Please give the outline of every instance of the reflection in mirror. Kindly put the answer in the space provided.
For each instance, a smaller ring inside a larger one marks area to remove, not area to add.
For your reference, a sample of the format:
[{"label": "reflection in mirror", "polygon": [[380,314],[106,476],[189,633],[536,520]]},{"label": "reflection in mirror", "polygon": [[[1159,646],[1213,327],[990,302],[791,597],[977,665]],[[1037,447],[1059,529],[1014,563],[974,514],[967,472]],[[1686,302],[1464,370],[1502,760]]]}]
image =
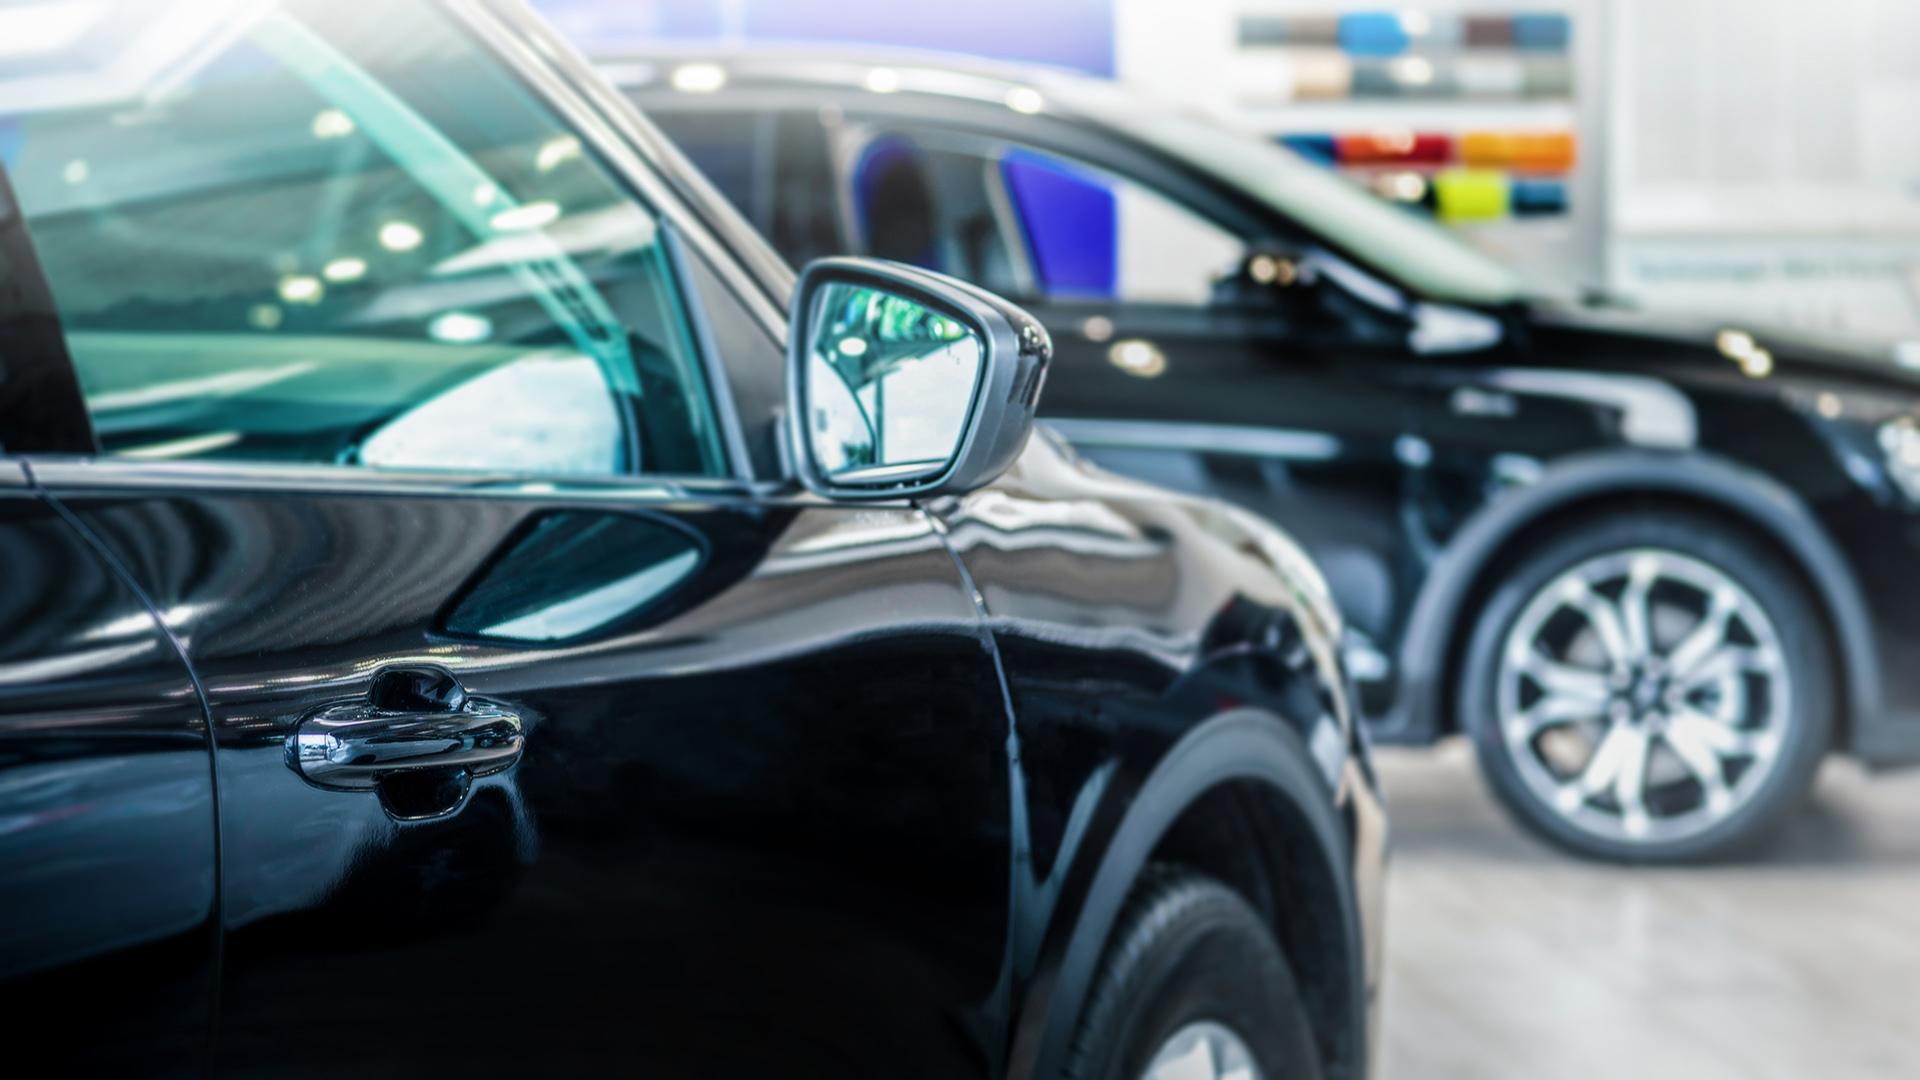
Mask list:
[{"label": "reflection in mirror", "polygon": [[977,333],[959,322],[907,297],[864,286],[833,282],[823,287],[812,319],[806,373],[806,432],[816,465],[826,479],[855,482],[906,479],[941,472],[958,454],[982,368],[983,343]]}]

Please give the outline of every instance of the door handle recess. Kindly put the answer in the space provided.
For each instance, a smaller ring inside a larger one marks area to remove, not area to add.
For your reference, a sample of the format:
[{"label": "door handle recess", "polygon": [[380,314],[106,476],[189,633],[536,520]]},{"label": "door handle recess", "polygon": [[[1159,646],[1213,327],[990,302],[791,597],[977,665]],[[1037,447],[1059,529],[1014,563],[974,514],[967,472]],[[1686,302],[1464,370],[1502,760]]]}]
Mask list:
[{"label": "door handle recess", "polygon": [[388,812],[399,818],[433,817],[454,810],[465,798],[472,779],[504,771],[520,758],[524,742],[522,717],[498,703],[468,697],[450,673],[437,669],[408,668],[383,671],[377,676],[366,700],[343,702],[321,707],[305,716],[286,743],[287,764],[312,785],[333,791],[378,791]]}]

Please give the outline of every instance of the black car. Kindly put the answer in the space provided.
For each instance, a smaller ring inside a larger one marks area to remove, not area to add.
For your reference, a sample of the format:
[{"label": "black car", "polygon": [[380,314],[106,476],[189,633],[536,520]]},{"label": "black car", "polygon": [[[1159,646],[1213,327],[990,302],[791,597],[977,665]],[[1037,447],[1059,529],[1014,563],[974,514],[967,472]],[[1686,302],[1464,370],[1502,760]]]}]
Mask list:
[{"label": "black car", "polygon": [[1030,430],[1052,345],[1031,317],[972,285],[880,260],[821,261],[797,280],[655,130],[516,2],[126,0],[8,16],[49,20],[0,67],[0,1014],[17,1074],[859,1076],[1366,1076],[1373,1028],[1385,822],[1342,670],[1340,616],[1297,546],[1250,514],[1101,473]]},{"label": "black car", "polygon": [[1139,100],[1098,79],[910,56],[821,56],[802,51],[689,51],[609,59],[604,67],[790,257],[846,252],[886,256],[965,277],[1022,302],[1053,330],[1060,351],[1042,415],[1092,460],[1166,484],[1226,497],[1281,522],[1318,560],[1355,635],[1350,661],[1376,739],[1421,744],[1458,731],[1472,736],[1491,785],[1524,823],[1579,852],[1631,860],[1690,860],[1738,850],[1790,814],[1829,750],[1882,766],[1920,759],[1920,592],[1920,346],[1856,351],[1730,325],[1674,326],[1634,313],[1544,296],[1434,225],[1265,140]]}]

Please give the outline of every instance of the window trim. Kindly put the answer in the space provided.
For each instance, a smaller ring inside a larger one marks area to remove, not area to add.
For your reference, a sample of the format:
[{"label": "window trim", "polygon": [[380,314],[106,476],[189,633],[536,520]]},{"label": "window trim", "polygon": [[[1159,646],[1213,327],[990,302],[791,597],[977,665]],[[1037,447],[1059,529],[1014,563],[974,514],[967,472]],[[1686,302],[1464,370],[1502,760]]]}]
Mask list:
[{"label": "window trim", "polygon": [[382,469],[332,464],[203,460],[153,461],[66,454],[27,454],[18,456],[34,484],[56,491],[211,491],[298,495],[462,496],[541,501],[617,502],[698,500],[707,503],[726,496],[755,499],[765,488],[733,477],[628,475],[540,477],[502,471]]}]

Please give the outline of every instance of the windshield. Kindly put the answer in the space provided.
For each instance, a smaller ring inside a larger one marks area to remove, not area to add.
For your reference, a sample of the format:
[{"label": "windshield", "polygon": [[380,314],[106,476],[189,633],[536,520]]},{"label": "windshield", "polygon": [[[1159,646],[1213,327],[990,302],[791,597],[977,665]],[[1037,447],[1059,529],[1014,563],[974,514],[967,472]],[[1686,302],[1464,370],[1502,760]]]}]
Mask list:
[{"label": "windshield", "polygon": [[1527,292],[1513,272],[1434,223],[1387,203],[1334,172],[1306,160],[1267,139],[1190,114],[1145,106],[1133,96],[1080,84],[1072,95],[1074,105],[1174,156],[1201,166],[1426,299],[1496,306],[1522,299]]}]

